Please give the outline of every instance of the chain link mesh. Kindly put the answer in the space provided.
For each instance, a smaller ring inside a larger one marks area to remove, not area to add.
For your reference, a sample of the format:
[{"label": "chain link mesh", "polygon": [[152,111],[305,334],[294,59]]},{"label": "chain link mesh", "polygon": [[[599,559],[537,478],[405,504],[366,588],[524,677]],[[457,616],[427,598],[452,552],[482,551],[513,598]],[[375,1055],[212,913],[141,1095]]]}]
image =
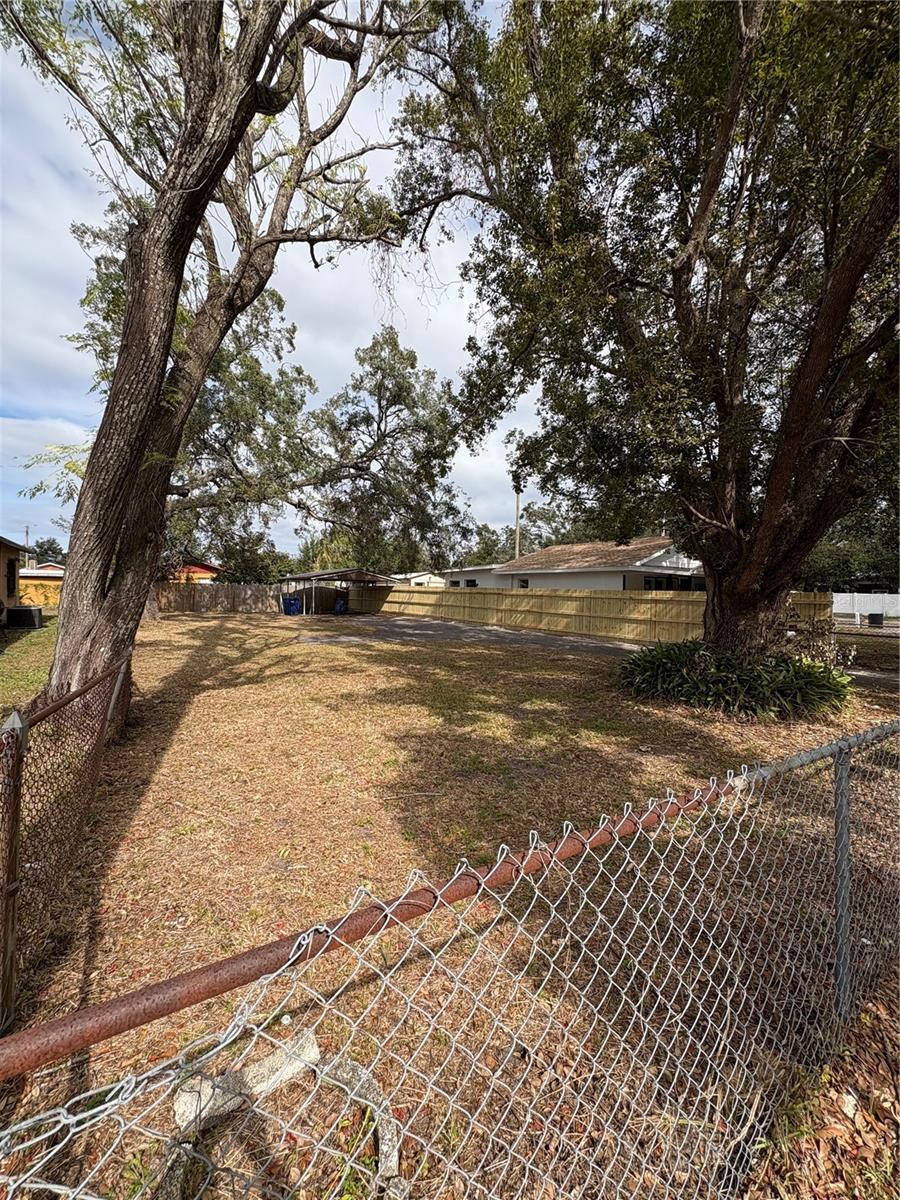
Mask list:
[{"label": "chain link mesh", "polygon": [[[23,977],[43,959],[58,923],[55,919],[56,905],[61,901],[67,871],[79,842],[95,788],[106,736],[122,725],[128,701],[127,680],[120,676],[120,663],[66,699],[63,704],[39,709],[35,703],[22,717],[25,729],[22,741],[14,730],[0,733],[0,824],[4,848],[17,833],[12,827],[13,813],[18,808],[17,880],[4,878],[4,895],[8,895],[8,886],[17,884],[17,975]],[[21,772],[17,801],[14,794],[16,769]],[[20,746],[26,750],[20,764],[15,761]]]},{"label": "chain link mesh", "polygon": [[[12,1196],[44,1188],[56,1196],[213,1200],[237,1197],[303,1200],[502,1198],[541,1200],[620,1198],[715,1198],[738,1194],[780,1101],[795,1082],[834,1054],[842,1028],[834,972],[842,951],[854,1011],[897,963],[896,800],[900,746],[896,723],[852,751],[848,930],[846,946],[836,945],[835,758],[840,746],[760,772],[745,771],[704,802],[657,825],[514,879],[349,946],[333,931],[336,953],[304,962],[313,930],[298,941],[291,964],[245,990],[229,1027],[140,1075],[117,1080],[22,1119],[0,1136],[1,1174]],[[59,1068],[32,1079],[32,1099]]]}]

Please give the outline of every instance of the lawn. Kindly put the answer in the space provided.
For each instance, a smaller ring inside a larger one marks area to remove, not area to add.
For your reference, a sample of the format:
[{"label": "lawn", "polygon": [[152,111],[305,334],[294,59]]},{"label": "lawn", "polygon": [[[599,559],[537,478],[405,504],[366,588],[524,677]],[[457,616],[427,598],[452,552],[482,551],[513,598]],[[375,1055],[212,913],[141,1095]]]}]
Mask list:
[{"label": "lawn", "polygon": [[889,633],[883,634],[857,634],[841,632],[838,637],[840,647],[853,647],[855,651],[853,666],[863,669],[896,671],[900,665],[900,638]]},{"label": "lawn", "polygon": [[[685,789],[744,762],[771,759],[888,717],[885,696],[861,690],[842,717],[778,725],[747,724],[687,709],[638,703],[619,691],[615,660],[520,647],[400,644],[366,639],[365,619],[294,622],[271,614],[170,616],[141,629],[135,656],[136,693],[125,735],[109,750],[78,870],[74,911],[93,915],[89,976],[76,956],[51,981],[39,1005],[45,1015],[69,1007],[75,986],[84,999],[98,999],[279,936],[342,910],[360,885],[386,896],[399,890],[414,866],[445,874],[462,856],[477,864],[490,861],[499,842],[522,847],[531,828],[552,839],[566,819],[581,827],[671,788]],[[339,635],[350,630],[361,639],[348,644]]]},{"label": "lawn", "polygon": [[[523,646],[380,642],[364,618],[292,620],[269,614],[169,616],[141,628],[135,655],[135,697],[125,733],[107,752],[97,797],[57,919],[61,947],[72,947],[42,978],[27,981],[24,1001],[33,1019],[55,1015],[296,931],[344,911],[360,887],[386,898],[402,890],[412,868],[440,877],[464,856],[476,864],[491,861],[499,842],[522,848],[532,828],[551,840],[566,819],[581,828],[673,788],[680,792],[744,762],[772,759],[888,718],[886,695],[861,689],[842,717],[778,725],[742,723],[710,713],[636,702],[618,689],[614,659]],[[92,1054],[92,1071],[100,1076],[170,1055],[202,1032],[223,1026],[237,1001],[231,994],[115,1040]],[[49,656],[49,635],[40,632],[30,654]]]},{"label": "lawn", "polygon": [[37,630],[0,628],[0,714],[5,715],[11,708],[26,703],[40,688],[46,678],[52,656],[56,635],[57,617],[45,618],[44,628]]}]

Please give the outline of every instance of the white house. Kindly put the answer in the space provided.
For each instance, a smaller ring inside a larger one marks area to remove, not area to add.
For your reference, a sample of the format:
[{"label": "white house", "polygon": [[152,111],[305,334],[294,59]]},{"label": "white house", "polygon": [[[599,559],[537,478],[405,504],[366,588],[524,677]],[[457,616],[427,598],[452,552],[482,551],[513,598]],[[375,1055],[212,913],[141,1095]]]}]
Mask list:
[{"label": "white house", "polygon": [[390,577],[398,584],[407,586],[426,587],[443,587],[445,583],[444,576],[430,571],[420,571],[408,573],[394,574]]},{"label": "white house", "polygon": [[612,542],[599,542],[553,545],[502,564],[481,565],[444,571],[449,587],[558,588],[605,590],[705,590],[701,563],[678,552],[669,537],[655,536],[636,539],[623,545]]}]

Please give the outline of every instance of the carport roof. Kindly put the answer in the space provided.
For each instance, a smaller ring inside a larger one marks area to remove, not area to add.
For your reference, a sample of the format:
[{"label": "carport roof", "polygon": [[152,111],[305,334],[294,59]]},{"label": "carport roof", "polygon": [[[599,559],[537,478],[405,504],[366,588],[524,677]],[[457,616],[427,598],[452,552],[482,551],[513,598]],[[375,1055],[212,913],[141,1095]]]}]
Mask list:
[{"label": "carport roof", "polygon": [[389,576],[379,574],[365,569],[355,568],[347,568],[328,571],[308,572],[285,576],[282,582],[323,581],[338,581],[356,583],[380,583],[392,585],[397,582]]}]

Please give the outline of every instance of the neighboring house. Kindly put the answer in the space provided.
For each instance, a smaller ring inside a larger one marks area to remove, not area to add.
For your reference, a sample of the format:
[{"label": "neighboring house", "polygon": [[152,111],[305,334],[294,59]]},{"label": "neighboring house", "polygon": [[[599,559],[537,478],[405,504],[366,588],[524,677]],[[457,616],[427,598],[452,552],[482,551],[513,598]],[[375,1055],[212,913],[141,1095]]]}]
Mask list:
[{"label": "neighboring house", "polygon": [[553,588],[603,590],[705,590],[701,563],[678,552],[669,537],[655,536],[635,539],[623,545],[612,542],[598,542],[553,545],[502,564],[458,569],[445,572],[449,586],[520,588]]},{"label": "neighboring house", "polygon": [[217,564],[210,563],[185,554],[182,558],[181,565],[171,576],[171,581],[179,583],[207,584],[213,582],[220,568]]},{"label": "neighboring house", "polygon": [[9,539],[0,536],[0,624],[6,624],[7,615],[6,610],[19,604],[19,558],[26,553],[26,547]]},{"label": "neighboring house", "polygon": [[35,605],[48,608],[58,608],[65,574],[65,566],[53,563],[43,563],[33,567],[24,567],[19,570],[19,586],[20,602],[24,605]]},{"label": "neighboring house", "polygon": [[402,574],[395,574],[390,577],[399,585],[422,587],[443,587],[445,583],[444,576],[428,571],[421,571]]},{"label": "neighboring house", "polygon": [[496,575],[498,564],[482,564],[467,567],[451,569],[444,571],[445,585],[451,587],[509,587],[510,583],[508,577],[501,578]]}]

